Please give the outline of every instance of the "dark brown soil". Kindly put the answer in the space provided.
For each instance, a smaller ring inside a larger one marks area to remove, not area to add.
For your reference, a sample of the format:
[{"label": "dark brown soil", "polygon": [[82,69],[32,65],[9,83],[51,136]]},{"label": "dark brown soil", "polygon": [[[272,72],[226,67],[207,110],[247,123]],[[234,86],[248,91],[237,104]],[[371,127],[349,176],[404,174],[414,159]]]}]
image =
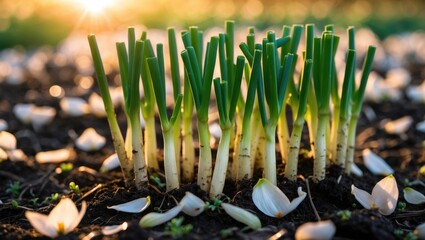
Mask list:
[{"label": "dark brown soil", "polygon": [[[26,84],[15,86],[0,84],[0,117],[8,122],[10,131],[18,137],[18,145],[30,158],[25,162],[17,162],[5,161],[0,164],[0,199],[4,204],[0,205],[0,239],[46,239],[33,229],[23,214],[28,208],[43,213],[48,213],[55,205],[41,202],[54,193],[69,197],[80,204],[81,198],[69,190],[68,185],[72,181],[78,184],[83,194],[95,190],[82,199],[88,203],[88,211],[76,230],[60,239],[78,239],[103,226],[120,224],[126,221],[130,224],[127,230],[115,235],[95,239],[164,239],[171,238],[165,231],[165,224],[151,229],[143,229],[138,226],[138,222],[145,214],[159,209],[165,211],[175,206],[187,190],[208,202],[208,195],[192,183],[183,183],[180,189],[165,194],[152,185],[142,191],[125,187],[118,169],[107,174],[79,171],[78,166],[84,166],[98,170],[103,160],[114,151],[106,119],[98,119],[92,116],[70,118],[59,114],[50,125],[36,132],[29,126],[22,125],[14,116],[11,110],[16,103],[33,103],[52,106],[59,110],[58,100],[49,96],[48,85],[30,79]],[[425,134],[416,131],[414,127],[408,130],[406,139],[386,133],[380,126],[380,121],[385,118],[395,119],[407,115],[414,117],[415,124],[423,120],[425,113],[425,106],[411,103],[406,99],[396,103],[370,104],[366,102],[365,106],[373,109],[378,117],[376,120],[370,121],[362,115],[358,127],[356,162],[365,173],[365,177],[346,176],[338,167],[330,167],[325,180],[319,183],[308,182],[310,190],[309,195],[293,212],[280,219],[270,218],[259,211],[254,205],[251,199],[252,189],[261,174],[257,173],[256,178],[236,183],[228,180],[224,192],[231,203],[255,212],[264,227],[257,231],[247,230],[244,225],[234,220],[221,211],[207,211],[197,217],[184,216],[184,223],[193,225],[193,229],[182,239],[266,239],[282,229],[288,231],[282,239],[293,238],[296,227],[305,222],[318,220],[313,210],[315,207],[321,219],[331,219],[337,226],[336,239],[395,239],[404,237],[420,223],[425,222],[423,206],[415,206],[408,204],[405,209],[398,208],[391,216],[383,216],[376,212],[363,209],[350,193],[352,183],[369,192],[381,177],[371,175],[362,163],[361,149],[370,148],[388,161],[395,170],[395,174],[401,194],[405,182],[418,179],[418,168],[425,164],[425,155],[423,143]],[[58,174],[55,170],[58,166],[53,164],[39,165],[32,159],[36,152],[60,148],[73,145],[73,133],[80,134],[86,127],[92,127],[109,140],[101,152],[87,153],[77,150],[77,156],[74,162],[74,168],[71,172]],[[296,190],[299,185],[307,192],[307,180],[312,171],[313,159],[301,154],[299,172],[305,176],[294,183],[288,181],[280,174],[278,178],[278,185],[291,200],[296,196]],[[139,214],[120,213],[105,207],[150,195],[153,203],[146,211]],[[50,69],[51,79],[59,79],[52,82],[72,88],[71,79],[65,78],[60,80],[58,71]],[[19,196],[13,196],[5,190],[13,181],[19,181],[22,187]],[[351,217],[344,219],[340,214],[345,210],[351,211]],[[418,72],[414,83],[419,85],[422,72]],[[11,203],[14,198],[18,203],[19,207],[13,207]],[[123,114],[118,114],[123,128],[124,124]],[[278,158],[278,167],[281,174],[283,166]],[[404,202],[402,193],[398,202]],[[32,202],[35,197],[39,199],[37,203]],[[423,192],[424,188],[419,186],[418,189]],[[162,142],[159,134],[158,141]]]}]

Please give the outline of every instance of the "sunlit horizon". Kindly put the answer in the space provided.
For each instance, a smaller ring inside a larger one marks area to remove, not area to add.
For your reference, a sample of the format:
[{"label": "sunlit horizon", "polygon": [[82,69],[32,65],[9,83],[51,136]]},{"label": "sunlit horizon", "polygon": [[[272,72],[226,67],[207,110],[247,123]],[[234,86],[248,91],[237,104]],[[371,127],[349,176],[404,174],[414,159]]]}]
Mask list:
[{"label": "sunlit horizon", "polygon": [[86,11],[92,14],[98,14],[102,12],[109,7],[111,7],[118,2],[114,1],[115,0],[77,0],[84,8]]}]

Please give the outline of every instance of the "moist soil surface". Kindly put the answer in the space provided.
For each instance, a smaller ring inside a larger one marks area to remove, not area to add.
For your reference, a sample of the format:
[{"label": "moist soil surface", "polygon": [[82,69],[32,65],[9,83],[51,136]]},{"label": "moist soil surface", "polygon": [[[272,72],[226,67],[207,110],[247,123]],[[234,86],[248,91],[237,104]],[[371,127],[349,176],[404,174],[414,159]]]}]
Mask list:
[{"label": "moist soil surface", "polygon": [[[28,161],[14,161],[7,160],[0,163],[0,199],[3,203],[0,207],[0,239],[47,239],[33,228],[24,216],[25,210],[33,210],[47,215],[56,204],[42,201],[56,192],[61,197],[70,197],[80,209],[82,201],[86,201],[88,206],[86,214],[76,229],[60,239],[79,239],[94,231],[100,230],[102,226],[116,225],[126,222],[130,223],[127,230],[110,236],[98,236],[93,239],[169,239],[173,237],[166,230],[166,224],[145,230],[138,226],[139,220],[146,214],[153,211],[165,211],[174,207],[188,190],[205,201],[210,201],[207,193],[203,191],[194,183],[182,183],[181,188],[167,193],[157,185],[153,184],[141,191],[125,186],[119,169],[104,174],[98,171],[104,159],[114,152],[107,121],[90,115],[79,117],[67,117],[60,111],[59,100],[50,96],[48,90],[52,83],[63,86],[67,94],[71,94],[78,88],[73,84],[72,77],[75,70],[71,65],[64,69],[47,68],[51,80],[48,84],[28,78],[26,82],[17,86],[4,83],[0,83],[0,118],[8,122],[10,132],[17,137],[18,147],[28,155]],[[257,209],[251,199],[252,189],[261,175],[261,171],[256,171],[254,179],[237,182],[227,179],[222,200],[252,211],[260,218],[263,228],[254,232],[230,217],[222,210],[208,210],[196,217],[184,215],[184,225],[191,224],[194,228],[181,239],[266,239],[283,230],[285,234],[280,239],[293,239],[297,227],[304,222],[330,219],[335,223],[337,231],[334,239],[402,239],[419,224],[425,221],[425,212],[422,206],[410,205],[400,206],[390,216],[383,216],[376,211],[364,209],[355,199],[351,192],[351,184],[369,192],[382,177],[372,175],[364,166],[361,154],[363,149],[369,148],[383,158],[393,167],[400,192],[399,203],[404,201],[402,190],[406,183],[417,180],[424,181],[417,171],[425,163],[425,153],[423,143],[425,135],[412,126],[403,136],[387,134],[382,127],[382,119],[395,119],[408,115],[414,119],[414,125],[423,120],[425,113],[425,106],[421,104],[414,104],[405,98],[397,102],[365,103],[364,108],[375,112],[377,118],[367,118],[363,111],[357,128],[356,163],[364,173],[363,177],[345,175],[342,170],[334,166],[328,168],[325,180],[315,184],[308,176],[312,175],[313,159],[305,151],[301,151],[299,167],[300,176],[295,183],[283,178],[283,166],[278,152],[278,186],[291,200],[296,197],[299,185],[309,196],[292,212],[280,219],[268,217]],[[74,167],[71,171],[58,173],[59,164],[39,164],[33,159],[36,152],[68,147],[74,148],[74,139],[89,127],[93,127],[100,134],[107,138],[106,146],[99,151],[88,153],[75,149],[77,154],[72,162]],[[13,106],[17,103],[30,103],[52,106],[59,112],[51,124],[36,130],[30,126],[20,123],[12,113]],[[147,196],[151,197],[151,205],[143,213],[133,214],[118,212],[106,207]],[[413,84],[418,85],[424,76],[423,66],[410,68],[413,76]],[[6,191],[12,182],[20,182],[21,190],[16,196]],[[80,187],[83,197],[71,192],[68,187],[70,182],[74,182]],[[125,129],[125,117],[120,109],[117,113],[121,127]],[[158,152],[161,156],[162,136],[157,128]],[[305,130],[302,147],[308,149],[308,135]],[[92,91],[97,91],[95,83],[91,90],[80,95],[87,99]],[[425,186],[417,185],[415,189],[424,192]],[[17,202],[19,206],[13,206],[12,199]]]}]

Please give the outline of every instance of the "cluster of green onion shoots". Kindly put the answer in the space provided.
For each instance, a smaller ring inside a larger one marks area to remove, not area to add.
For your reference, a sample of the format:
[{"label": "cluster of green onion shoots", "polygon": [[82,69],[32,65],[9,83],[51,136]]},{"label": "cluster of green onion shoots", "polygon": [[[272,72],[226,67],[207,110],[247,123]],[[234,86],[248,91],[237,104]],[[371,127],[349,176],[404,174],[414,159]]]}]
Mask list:
[{"label": "cluster of green onion shoots", "polygon": [[[128,28],[128,43],[120,42],[116,44],[123,90],[127,128],[125,140],[119,127],[108,89],[108,80],[105,74],[99,49],[94,34],[88,37],[99,85],[112,135],[114,146],[118,156],[126,183],[141,189],[148,184],[148,172],[160,170],[156,153],[155,116],[158,112],[164,143],[164,167],[167,191],[178,188],[180,181],[190,182],[195,179],[195,164],[198,160],[197,184],[213,197],[221,194],[227,177],[239,180],[252,177],[255,169],[263,169],[265,178],[275,185],[277,180],[276,147],[280,150],[282,160],[285,165],[285,178],[296,180],[302,132],[307,122],[311,148],[314,158],[314,181],[324,180],[327,164],[337,164],[350,173],[354,156],[356,128],[363,100],[363,96],[375,53],[375,47],[370,46],[366,55],[359,84],[355,80],[356,64],[355,31],[353,27],[348,28],[348,46],[344,79],[339,81],[334,60],[340,38],[334,34],[334,27],[329,24],[319,36],[313,24],[284,26],[281,35],[269,30],[266,36],[257,36],[253,27],[248,29],[246,40],[238,45],[243,55],[235,56],[235,26],[233,21],[226,21],[224,32],[211,37],[205,45],[203,32],[196,27],[180,32],[184,49],[177,49],[177,38],[174,28],[168,28],[168,54],[164,53],[164,43],[153,45],[145,31],[136,39],[135,28]],[[212,104],[217,106],[219,118],[219,123],[222,133],[215,160],[210,145],[209,114]],[[167,110],[166,78],[171,78],[174,104],[172,111]],[[197,129],[199,145],[199,156],[195,157],[193,129]],[[298,51],[303,32],[305,28],[305,50]],[[146,123],[143,134],[140,120],[142,115]],[[170,62],[170,73],[165,71],[165,62]],[[141,98],[139,89],[140,81],[145,95]],[[213,90],[215,95],[215,104],[210,96]],[[287,106],[293,113],[288,119]],[[192,126],[195,109],[196,126]],[[296,62],[301,62],[301,69],[296,68]],[[337,89],[342,82],[342,93]],[[165,56],[169,56],[169,61],[165,61]],[[184,64],[184,72],[179,67]]]}]

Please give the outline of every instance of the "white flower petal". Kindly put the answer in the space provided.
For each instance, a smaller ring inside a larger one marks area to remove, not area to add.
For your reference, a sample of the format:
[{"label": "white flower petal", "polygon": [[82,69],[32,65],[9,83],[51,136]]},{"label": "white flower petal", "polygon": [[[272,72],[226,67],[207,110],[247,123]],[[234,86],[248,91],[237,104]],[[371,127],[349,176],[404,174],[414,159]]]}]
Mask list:
[{"label": "white flower petal", "polygon": [[405,87],[410,83],[411,79],[410,73],[405,69],[403,68],[394,68],[396,69],[391,69],[387,72],[386,76],[386,80],[385,80],[389,85],[390,86],[394,88],[401,88]]},{"label": "white flower petal", "polygon": [[140,198],[129,202],[117,205],[107,207],[108,209],[112,209],[123,212],[132,213],[139,213],[143,211],[149,206],[151,202],[150,200],[150,196],[149,196],[145,198]]},{"label": "white flower petal", "polygon": [[89,106],[84,99],[72,97],[66,97],[62,99],[61,98],[60,105],[61,109],[69,116],[74,117],[83,116],[81,115],[87,114],[90,110]]},{"label": "white flower petal", "polygon": [[81,209],[78,215],[70,225],[65,229],[66,233],[67,233],[71,231],[76,228],[81,221],[85,214],[87,209],[87,206],[85,201],[82,201]]},{"label": "white flower petal", "polygon": [[417,123],[416,128],[419,132],[425,133],[425,121],[420,121],[422,122]]},{"label": "white flower petal", "polygon": [[351,192],[355,197],[358,202],[365,208],[367,209],[371,209],[373,204],[373,202],[371,194],[370,194],[365,191],[358,188],[353,185],[351,187]]},{"label": "white flower petal", "polygon": [[5,150],[12,150],[16,149],[17,143],[16,137],[12,134],[6,131],[1,131],[0,134],[0,148],[2,148]]},{"label": "white flower petal", "polygon": [[415,204],[421,204],[425,203],[425,195],[417,191],[412,188],[408,187],[407,187],[403,189],[404,194],[404,198],[408,203]]},{"label": "white flower petal", "polygon": [[396,207],[399,193],[396,180],[393,175],[389,175],[378,182],[374,187],[372,191],[372,197],[377,207],[379,212],[384,215],[389,215],[394,212]]},{"label": "white flower petal", "polygon": [[418,225],[414,231],[414,233],[418,238],[419,239],[424,240],[425,238],[425,223],[421,223],[423,224]]},{"label": "white flower petal", "polygon": [[31,123],[32,119],[31,117],[32,113],[32,109],[36,106],[33,104],[16,104],[13,109],[13,112],[14,114],[22,123],[27,124]]},{"label": "white flower petal", "polygon": [[245,224],[254,230],[261,228],[261,223],[258,217],[250,212],[246,210],[228,203],[222,203],[221,205],[227,214],[236,220]]},{"label": "white flower petal", "polygon": [[31,117],[31,121],[34,128],[35,129],[41,128],[40,127],[50,123],[55,116],[56,115],[56,111],[53,107],[49,107],[46,106],[42,107],[36,107],[32,108]]},{"label": "white flower petal", "polygon": [[172,219],[178,215],[182,209],[182,205],[177,205],[177,206],[164,213],[159,213],[153,212],[149,213],[142,218],[139,223],[140,227],[145,228],[153,227],[159,225],[168,221]]},{"label": "white flower petal", "polygon": [[61,163],[61,162],[73,160],[76,154],[73,150],[68,148],[67,148],[55,150],[50,151],[40,152],[35,155],[35,160],[39,163]]},{"label": "white flower petal", "polygon": [[392,134],[402,134],[406,132],[411,126],[413,122],[413,118],[410,116],[405,116],[398,119],[385,123],[384,128],[387,133]]},{"label": "white flower petal", "polygon": [[102,98],[96,93],[94,91],[90,96],[88,100],[88,101],[90,108],[90,112],[94,114],[97,117],[101,118],[106,116],[106,112],[104,106]]},{"label": "white flower petal", "polygon": [[68,198],[64,198],[53,208],[48,217],[48,221],[53,224],[58,224],[60,223],[64,225],[65,230],[70,229],[69,231],[65,231],[65,234],[74,229],[72,228],[73,229],[68,228],[73,225],[73,223],[77,218],[79,214],[78,210],[76,206],[72,200]]},{"label": "white flower petal", "polygon": [[353,164],[351,168],[351,173],[352,173],[357,176],[360,177],[364,176],[363,175],[363,173],[361,169],[354,163]]},{"label": "white flower petal", "polygon": [[220,139],[221,137],[221,130],[220,126],[217,122],[213,122],[213,123],[209,125],[209,128],[211,136],[215,138],[216,139]]},{"label": "white flower petal", "polygon": [[327,221],[312,222],[308,222],[303,224],[297,228],[295,235],[295,239],[298,240],[323,240],[332,239],[336,231],[336,228],[333,222],[329,220],[325,220]]},{"label": "white flower petal", "polygon": [[290,201],[282,191],[277,187],[264,178],[261,178],[254,187],[252,195],[252,199],[257,208],[265,214],[269,216],[274,217],[280,218],[289,213],[288,208],[289,210]]},{"label": "white flower petal", "polygon": [[376,175],[388,175],[393,174],[394,170],[380,157],[374,153],[369,149],[364,149],[362,153],[365,166],[367,167],[369,171]]},{"label": "white flower petal", "polygon": [[5,120],[1,119],[0,120],[0,131],[3,131],[8,129],[8,124]]},{"label": "white flower petal", "polygon": [[118,168],[120,165],[119,159],[117,154],[115,153],[113,154],[103,161],[102,165],[100,169],[100,171],[104,173],[116,168]]},{"label": "white flower petal", "polygon": [[121,231],[125,231],[128,227],[128,223],[126,222],[123,223],[119,225],[105,226],[103,226],[101,231],[103,235],[107,235],[106,236],[115,234]]},{"label": "white flower petal", "polygon": [[76,146],[81,150],[88,152],[92,151],[96,151],[100,149],[104,146],[106,142],[106,138],[98,134],[95,129],[91,128],[87,128],[76,141]]},{"label": "white flower petal", "polygon": [[419,86],[408,86],[406,90],[406,94],[407,96],[412,102],[417,103],[421,103],[425,101],[425,85],[423,84]]},{"label": "white flower petal", "polygon": [[11,161],[26,161],[27,159],[27,157],[25,153],[20,149],[13,149],[15,150],[11,150],[7,151],[8,156]]},{"label": "white flower petal", "polygon": [[289,205],[288,209],[286,210],[288,213],[291,212],[298,207],[299,204],[304,200],[307,195],[305,192],[303,192],[301,187],[298,187],[297,191],[299,196],[297,198],[293,199],[291,203]]},{"label": "white flower petal", "polygon": [[45,236],[47,236],[51,238],[54,238],[58,236],[57,227],[55,224],[53,226],[48,220],[48,216],[46,215],[35,212],[29,211],[25,211],[25,216],[33,227],[40,233]]},{"label": "white flower petal", "polygon": [[6,151],[1,148],[0,149],[0,162],[1,162],[7,159],[8,157],[8,155]]},{"label": "white flower petal", "polygon": [[205,207],[205,202],[195,195],[189,192],[186,192],[185,195],[178,205],[181,205],[182,207],[182,211],[186,214],[193,217],[196,216],[197,216],[203,212]]},{"label": "white flower petal", "polygon": [[121,86],[117,86],[119,87],[110,87],[109,90],[112,102],[115,107],[120,106],[118,105],[123,105],[124,99],[123,94],[123,90]]}]

